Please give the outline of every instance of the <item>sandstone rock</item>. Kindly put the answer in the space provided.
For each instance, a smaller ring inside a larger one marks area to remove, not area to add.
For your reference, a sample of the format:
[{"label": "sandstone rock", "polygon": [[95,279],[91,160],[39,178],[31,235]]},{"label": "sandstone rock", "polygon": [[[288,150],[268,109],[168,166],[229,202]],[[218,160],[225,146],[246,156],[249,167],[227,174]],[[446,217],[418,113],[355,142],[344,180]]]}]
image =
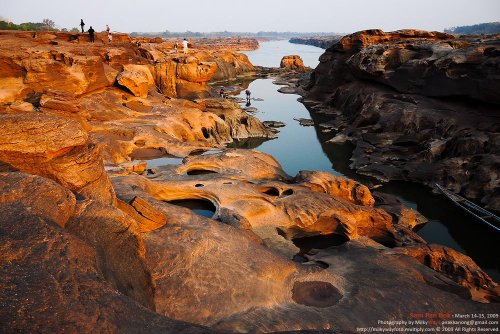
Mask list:
[{"label": "sandstone rock", "polygon": [[296,55],[291,55],[287,56],[284,56],[281,60],[280,64],[280,68],[284,68],[296,71],[305,71],[305,67],[303,62],[300,56]]},{"label": "sandstone rock", "polygon": [[334,35],[332,36],[316,36],[308,38],[292,38],[288,41],[291,42],[289,43],[310,45],[319,47],[323,49],[326,49],[330,47],[339,41],[342,37],[343,36],[338,35]]},{"label": "sandstone rock", "polygon": [[[382,181],[393,180],[404,180],[431,185],[436,182],[449,187],[496,210],[498,184],[494,182],[496,166],[500,150],[493,144],[496,134],[494,113],[500,97],[495,89],[498,85],[493,64],[497,61],[481,51],[495,43],[495,39],[482,41],[468,40],[464,44],[447,34],[408,30],[385,33],[379,30],[361,31],[347,36],[330,48],[321,56],[319,65],[311,76],[312,80],[306,97],[330,102],[323,108],[330,109],[337,132],[333,142],[342,142],[346,137],[355,144],[351,166],[359,173],[374,177]],[[473,99],[491,104],[469,103]],[[434,99],[437,95],[446,99]]]},{"label": "sandstone rock", "polygon": [[367,206],[374,206],[375,200],[367,187],[350,179],[333,175],[329,173],[317,171],[300,171],[295,178],[295,182],[308,186],[311,190],[324,192],[336,197],[344,199],[355,204]]},{"label": "sandstone rock", "polygon": [[[2,275],[0,275],[0,316],[2,320],[1,330],[25,332],[54,331],[85,332],[101,331],[139,333],[143,332],[145,328],[152,332],[175,333],[210,333],[210,329],[172,320],[145,309],[129,298],[120,293],[106,281],[98,265],[96,252],[77,238],[38,216],[38,208],[34,211],[12,202],[0,204],[0,243]],[[28,203],[38,202],[39,193],[28,192],[24,195],[32,198],[22,200]],[[8,199],[13,197],[9,194],[3,193]],[[12,188],[8,191],[18,191]]]},{"label": "sandstone rock", "polygon": [[277,128],[286,126],[287,125],[283,122],[277,121],[263,121],[262,124],[268,127]]},{"label": "sandstone rock", "polygon": [[62,117],[39,114],[27,115],[19,114],[0,116],[0,160],[9,164],[22,171],[50,178],[79,195],[107,203],[113,203],[115,197],[109,178],[105,172],[98,148],[92,144],[88,143],[88,136],[79,123]]},{"label": "sandstone rock", "polygon": [[74,212],[76,203],[75,196],[70,191],[51,180],[40,177],[22,173],[15,172],[13,173],[0,173],[0,205],[11,205],[29,212],[46,221],[64,227],[71,216]]},{"label": "sandstone rock", "polygon": [[301,126],[314,126],[314,121],[311,119],[298,118],[294,118],[294,120],[298,121]]},{"label": "sandstone rock", "polygon": [[153,85],[154,81],[151,73],[147,66],[139,65],[128,65],[124,67],[124,71],[117,75],[117,82],[121,85],[125,87],[136,96],[146,98],[148,93],[149,87]]},{"label": "sandstone rock", "polygon": [[[472,291],[472,298],[484,302],[492,301],[499,302],[500,287],[468,257],[454,250],[444,246],[436,245],[413,245],[413,246],[396,250],[402,253],[411,256],[421,263],[438,272],[442,273],[460,285],[465,287]],[[476,294],[477,290],[487,290]]]}]

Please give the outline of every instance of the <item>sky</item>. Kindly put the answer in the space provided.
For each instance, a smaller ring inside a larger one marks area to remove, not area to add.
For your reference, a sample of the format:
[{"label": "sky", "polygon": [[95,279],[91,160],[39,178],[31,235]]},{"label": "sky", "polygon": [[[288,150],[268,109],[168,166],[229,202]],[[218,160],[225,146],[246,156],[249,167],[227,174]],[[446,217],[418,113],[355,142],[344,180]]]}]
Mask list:
[{"label": "sky", "polygon": [[60,28],[69,28],[78,27],[82,18],[86,24],[86,30],[91,24],[96,31],[104,30],[106,23],[110,25],[112,31],[127,32],[159,32],[168,30],[175,32],[191,31],[210,32],[216,31],[253,32],[263,31],[326,32],[349,33],[366,29],[378,28],[387,31],[410,28],[441,31],[448,27],[500,21],[500,0],[319,0],[247,0],[243,1],[225,0],[90,0],[77,1],[60,0],[0,0],[0,16],[15,23],[30,22],[40,22],[46,18],[52,19]]}]

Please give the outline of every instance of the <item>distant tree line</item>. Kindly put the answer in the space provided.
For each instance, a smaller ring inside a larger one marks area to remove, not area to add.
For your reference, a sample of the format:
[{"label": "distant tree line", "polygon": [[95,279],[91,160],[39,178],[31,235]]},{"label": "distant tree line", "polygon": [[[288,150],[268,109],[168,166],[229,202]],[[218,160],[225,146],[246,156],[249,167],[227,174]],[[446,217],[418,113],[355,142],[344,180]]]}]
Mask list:
[{"label": "distant tree line", "polygon": [[48,31],[67,31],[76,32],[80,31],[76,27],[69,30],[64,28],[62,29],[57,28],[55,22],[50,19],[43,19],[42,22],[28,22],[17,24],[14,23],[2,18],[0,21],[0,30],[13,30],[36,31],[41,31],[39,30]]},{"label": "distant tree line", "polygon": [[190,31],[182,32],[172,32],[168,31],[162,32],[132,32],[130,36],[147,36],[152,37],[175,38],[220,38],[235,37],[258,38],[285,39],[293,37],[299,37],[322,36],[332,35],[332,33],[324,33],[320,32],[312,33],[290,32],[261,31],[256,33],[250,32],[231,32],[227,31],[217,32],[194,32]]},{"label": "distant tree line", "polygon": [[493,22],[489,23],[483,23],[474,25],[466,26],[460,26],[444,29],[444,32],[448,33],[457,34],[495,34],[500,33],[500,22]]}]

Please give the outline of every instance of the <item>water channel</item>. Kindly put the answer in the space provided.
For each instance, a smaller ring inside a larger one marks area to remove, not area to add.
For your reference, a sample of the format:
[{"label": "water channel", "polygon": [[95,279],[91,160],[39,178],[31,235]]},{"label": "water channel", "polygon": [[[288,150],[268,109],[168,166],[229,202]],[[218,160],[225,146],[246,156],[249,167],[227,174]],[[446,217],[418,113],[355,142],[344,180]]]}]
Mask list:
[{"label": "water channel", "polygon": [[[252,93],[252,107],[259,109],[254,115],[263,121],[268,120],[285,122],[286,126],[281,128],[277,139],[266,141],[252,141],[248,143],[240,143],[240,147],[254,148],[272,155],[278,160],[288,174],[294,175],[300,170],[318,170],[327,171],[337,175],[343,175],[362,182],[368,181],[348,168],[352,148],[350,144],[323,143],[333,135],[321,131],[321,127],[303,127],[293,118],[311,118],[309,112],[302,103],[298,102],[299,95],[278,93],[279,86],[273,84],[271,79],[256,79],[249,84],[249,88]],[[406,182],[388,182],[376,191],[393,194],[407,206],[417,210],[430,221],[417,233],[428,242],[447,246],[468,255],[496,281],[500,281],[499,243],[497,233],[468,216],[442,196],[434,194],[429,188]],[[282,56],[296,54],[301,56],[306,66],[316,67],[319,56],[323,53],[322,49],[311,46],[292,44],[285,41],[262,42],[259,49],[246,53],[254,65],[270,67],[278,67]],[[243,92],[238,96],[244,98]]]}]

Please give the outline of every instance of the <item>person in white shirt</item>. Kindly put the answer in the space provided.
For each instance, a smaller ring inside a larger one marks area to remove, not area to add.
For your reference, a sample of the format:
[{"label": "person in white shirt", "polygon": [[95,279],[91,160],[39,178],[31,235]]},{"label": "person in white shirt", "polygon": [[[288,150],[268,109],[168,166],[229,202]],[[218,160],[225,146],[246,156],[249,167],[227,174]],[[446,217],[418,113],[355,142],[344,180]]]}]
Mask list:
[{"label": "person in white shirt", "polygon": [[188,52],[188,40],[187,42],[186,38],[184,38],[183,43],[183,51],[186,55]]}]

